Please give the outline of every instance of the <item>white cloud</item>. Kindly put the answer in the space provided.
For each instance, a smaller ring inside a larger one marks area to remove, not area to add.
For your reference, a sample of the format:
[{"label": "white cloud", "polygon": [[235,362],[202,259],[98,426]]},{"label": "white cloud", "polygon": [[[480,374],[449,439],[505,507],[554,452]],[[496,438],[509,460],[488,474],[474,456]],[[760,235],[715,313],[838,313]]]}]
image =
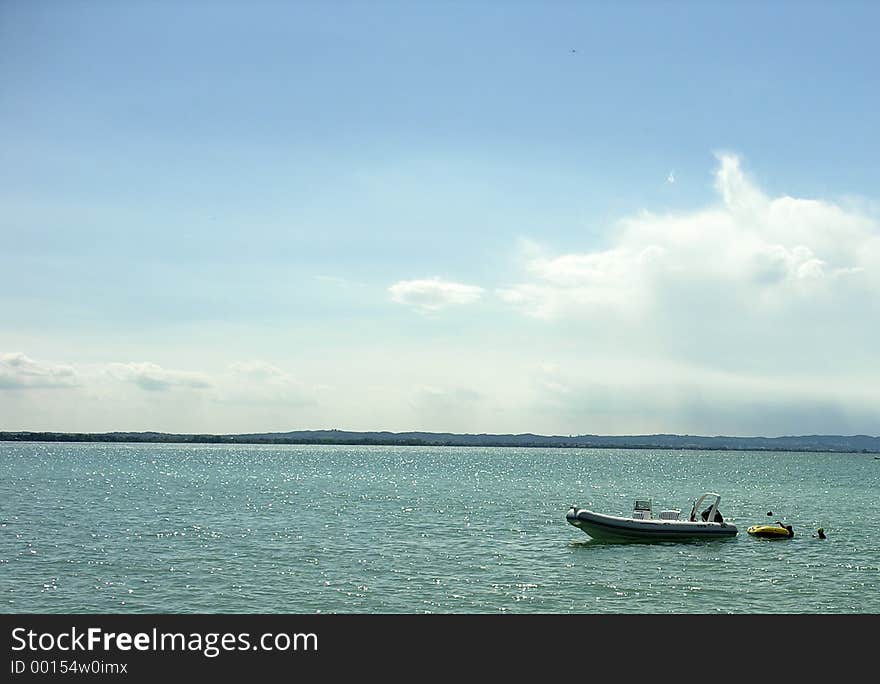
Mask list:
[{"label": "white cloud", "polygon": [[522,281],[496,291],[500,298],[543,326],[548,335],[564,329],[567,346],[557,345],[552,371],[534,371],[531,391],[536,417],[542,414],[566,427],[578,423],[584,431],[619,433],[636,431],[723,432],[735,434],[876,431],[879,372],[875,340],[880,338],[880,222],[868,212],[822,200],[767,196],[744,172],[736,156],[721,154],[715,178],[718,200],[715,205],[688,212],[657,214],[645,211],[614,224],[603,249],[549,255],[533,248],[524,264]]},{"label": "white cloud", "polygon": [[[522,276],[511,284],[493,289],[499,301],[526,315],[513,328],[496,330],[496,339],[461,340],[453,355],[475,362],[468,370],[449,365],[442,380],[446,387],[465,386],[491,369],[505,377],[483,378],[479,386],[494,389],[478,402],[456,402],[469,408],[455,416],[456,399],[445,390],[421,389],[414,404],[425,421],[439,415],[460,426],[497,420],[526,430],[567,433],[676,432],[746,434],[877,431],[880,376],[875,340],[880,338],[880,218],[863,203],[768,195],[744,171],[736,155],[720,153],[714,178],[717,200],[688,212],[637,212],[611,225],[599,249],[553,253],[533,240],[519,239],[514,254]],[[400,282],[391,290],[396,301],[422,307],[444,301],[442,283],[437,280]],[[429,357],[437,364],[442,350],[433,348]]]},{"label": "white cloud", "polygon": [[645,288],[644,279],[653,265],[663,254],[663,249],[653,244],[635,249],[628,246],[585,254],[568,254],[552,258],[542,257],[534,259],[526,266],[533,280],[510,288],[499,289],[498,293],[503,301],[518,306],[530,314],[544,318],[551,318],[584,309],[603,310],[623,314],[627,308],[636,306],[641,292]]},{"label": "white cloud", "polygon": [[[316,412],[322,407],[318,400],[331,389],[322,384],[308,383],[272,364],[256,360],[237,362],[213,371],[170,369],[151,362],[104,362],[64,365],[33,361],[23,354],[0,354],[0,420],[4,429],[24,429],[73,431],[156,430],[172,432],[256,432],[291,429],[303,425],[322,427],[324,418]],[[1,391],[69,387],[68,392]]]},{"label": "white cloud", "polygon": [[648,315],[699,325],[702,316],[714,317],[740,314],[747,308],[751,320],[757,311],[770,318],[787,309],[809,304],[814,314],[804,324],[815,322],[816,307],[835,307],[855,296],[877,299],[880,282],[880,231],[876,222],[866,215],[825,202],[788,197],[768,198],[742,171],[738,157],[722,155],[716,175],[716,187],[721,201],[715,206],[697,211],[662,215],[645,212],[617,223],[608,249],[533,258],[527,265],[528,279],[498,291],[501,299],[534,316],[550,319],[573,315],[600,316],[607,321]]},{"label": "white cloud", "polygon": [[19,352],[0,353],[0,390],[9,389],[34,389],[67,388],[79,385],[80,380],[72,366],[36,361]]},{"label": "white cloud", "polygon": [[426,312],[438,310],[452,306],[469,304],[478,300],[484,293],[483,289],[475,286],[441,280],[440,278],[416,280],[401,280],[388,288],[392,301]]},{"label": "white cloud", "polygon": [[[443,336],[405,329],[402,334],[380,322],[353,341],[340,341],[332,331],[302,341],[288,328],[273,324],[275,340],[260,339],[258,347],[295,365],[254,360],[229,364],[247,340],[203,353],[204,372],[169,369],[150,363],[60,365],[32,360],[21,354],[0,356],[0,388],[79,386],[66,392],[0,391],[0,413],[7,427],[74,430],[153,429],[187,432],[255,432],[312,427],[451,430],[464,432],[768,434],[875,433],[880,422],[880,366],[875,341],[880,338],[880,214],[875,205],[768,195],[744,173],[737,157],[721,155],[715,176],[717,199],[692,211],[635,213],[611,225],[599,249],[550,249],[521,239],[511,267],[520,275],[504,283],[459,284],[441,279],[403,280],[387,288],[391,300],[427,314],[485,301],[493,290],[514,317],[480,305],[485,322],[476,336],[460,329]],[[320,282],[341,288],[345,283],[327,277]],[[153,358],[148,353],[128,352],[127,358]]]},{"label": "white cloud", "polygon": [[176,388],[203,389],[211,387],[212,383],[202,374],[185,371],[166,369],[154,363],[148,362],[133,362],[129,363],[111,363],[106,367],[112,377],[125,382],[131,382],[148,391],[164,391]]}]

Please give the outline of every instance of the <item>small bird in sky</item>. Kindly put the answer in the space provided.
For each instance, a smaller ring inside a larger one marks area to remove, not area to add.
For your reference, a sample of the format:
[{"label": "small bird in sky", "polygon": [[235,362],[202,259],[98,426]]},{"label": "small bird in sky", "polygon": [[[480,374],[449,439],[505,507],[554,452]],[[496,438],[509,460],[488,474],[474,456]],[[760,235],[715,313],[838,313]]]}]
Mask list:
[{"label": "small bird in sky", "polygon": [[667,183],[672,184],[676,183],[675,182],[674,171],[670,171],[670,172],[667,178]]}]

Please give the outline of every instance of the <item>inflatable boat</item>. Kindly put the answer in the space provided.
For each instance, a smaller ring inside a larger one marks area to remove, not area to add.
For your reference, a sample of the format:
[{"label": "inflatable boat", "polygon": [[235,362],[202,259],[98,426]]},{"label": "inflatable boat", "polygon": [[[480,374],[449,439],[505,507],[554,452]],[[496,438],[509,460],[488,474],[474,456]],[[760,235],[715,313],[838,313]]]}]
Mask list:
[{"label": "inflatable boat", "polygon": [[790,538],[794,536],[793,528],[789,525],[785,526],[777,522],[776,524],[769,524],[753,525],[747,529],[747,533],[752,536],[766,538],[773,538],[777,539],[784,538]]},{"label": "inflatable boat", "polygon": [[[680,510],[676,509],[660,511],[659,518],[652,518],[651,500],[637,500],[631,517],[614,516],[595,512],[572,505],[566,515],[567,521],[594,539],[609,542],[660,542],[723,539],[737,535],[737,527],[724,521],[718,510],[721,496],[710,492],[704,494],[694,502],[690,515],[687,520],[680,519]],[[713,500],[703,515],[697,512],[706,499]]]}]

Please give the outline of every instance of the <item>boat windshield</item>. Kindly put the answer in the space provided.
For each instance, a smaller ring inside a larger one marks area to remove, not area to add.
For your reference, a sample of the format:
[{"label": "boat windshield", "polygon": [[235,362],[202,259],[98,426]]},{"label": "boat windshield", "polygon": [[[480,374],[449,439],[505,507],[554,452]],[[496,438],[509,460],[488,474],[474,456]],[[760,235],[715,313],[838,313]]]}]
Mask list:
[{"label": "boat windshield", "polygon": [[[701,519],[705,521],[715,521],[719,517],[718,508],[720,504],[721,496],[713,492],[705,492],[694,502],[690,516],[690,521],[697,521]],[[704,501],[708,507],[703,509]]]}]

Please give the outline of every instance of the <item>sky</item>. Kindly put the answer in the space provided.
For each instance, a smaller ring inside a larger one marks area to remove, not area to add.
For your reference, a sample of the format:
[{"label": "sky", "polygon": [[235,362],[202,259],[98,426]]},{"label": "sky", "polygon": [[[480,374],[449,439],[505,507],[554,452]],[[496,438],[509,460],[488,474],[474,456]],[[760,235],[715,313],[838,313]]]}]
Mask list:
[{"label": "sky", "polygon": [[707,435],[880,434],[880,51],[875,44],[880,5],[870,2],[516,2],[421,1],[229,2],[3,0],[0,14],[0,430],[231,433],[320,429],[562,434],[685,433]]}]

